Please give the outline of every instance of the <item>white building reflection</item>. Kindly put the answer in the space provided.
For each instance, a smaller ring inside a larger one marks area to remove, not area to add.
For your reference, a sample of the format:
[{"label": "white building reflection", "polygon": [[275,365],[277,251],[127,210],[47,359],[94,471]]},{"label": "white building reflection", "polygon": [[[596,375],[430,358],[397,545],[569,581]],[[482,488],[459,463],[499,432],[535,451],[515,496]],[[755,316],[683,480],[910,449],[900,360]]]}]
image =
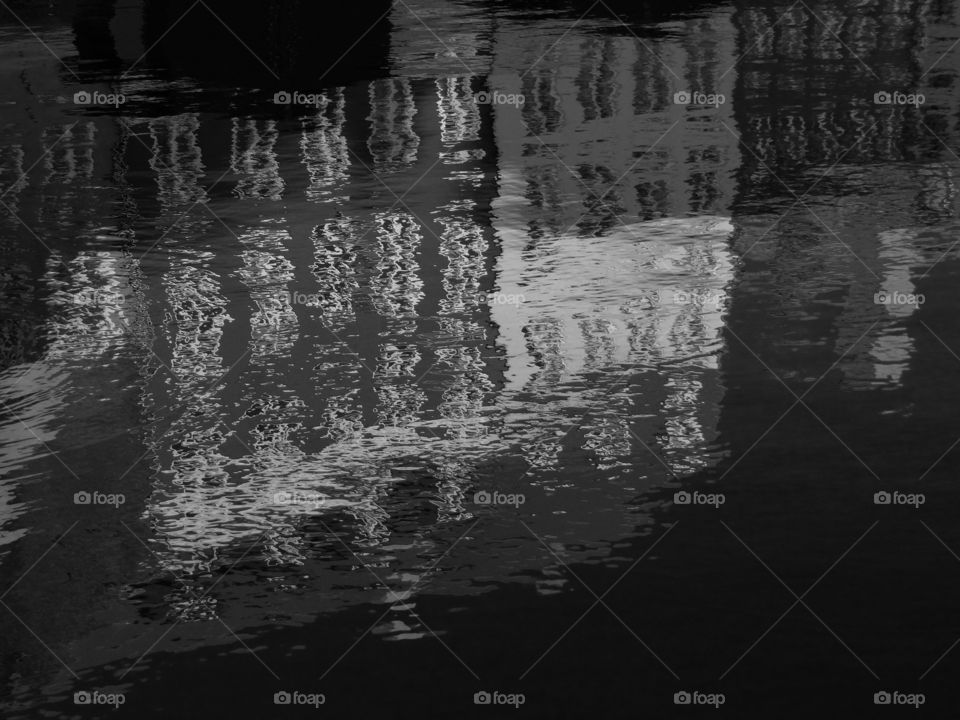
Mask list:
[{"label": "white building reflection", "polygon": [[234,118],[232,122],[230,168],[233,173],[240,176],[235,188],[235,193],[241,198],[248,198],[278,200],[282,196],[284,185],[275,149],[278,133],[276,120],[259,121],[252,118]]},{"label": "white building reflection", "polygon": [[[702,469],[718,459],[709,447],[716,436],[717,405],[722,395],[716,358],[734,270],[728,210],[734,194],[729,173],[739,162],[735,139],[720,124],[733,122],[730,105],[704,111],[673,103],[674,91],[695,90],[732,97],[734,74],[725,74],[735,35],[728,17],[719,12],[708,22],[690,21],[704,38],[697,48],[655,40],[649,50],[633,37],[571,35],[559,41],[523,42],[521,27],[503,30],[503,42],[497,45],[497,63],[526,69],[519,77],[502,74],[490,78],[500,92],[525,95],[522,107],[495,106],[495,138],[499,156],[499,196],[494,203],[494,226],[502,245],[492,312],[509,365],[502,394],[518,418],[538,417],[520,424],[526,459],[533,467],[557,468],[565,440],[556,428],[579,425],[563,418],[571,404],[591,409],[583,424],[583,449],[597,455],[598,468],[625,471],[624,461],[650,449],[662,455],[678,477]],[[611,386],[617,370],[645,386],[649,398],[631,409],[617,397],[604,398],[598,387]]]},{"label": "white building reflection", "polygon": [[[872,0],[863,5],[864,15],[853,21],[841,6],[818,4],[815,14],[788,4],[740,9],[736,20],[745,34],[756,39],[756,46],[739,65],[743,93],[738,116],[749,152],[744,154],[744,172],[756,177],[769,174],[768,165],[804,169],[785,181],[798,195],[811,188],[802,204],[788,210],[797,196],[785,191],[785,206],[774,215],[753,217],[739,236],[737,249],[766,266],[768,274],[758,284],[772,291],[768,299],[775,312],[789,321],[815,321],[814,307],[840,310],[833,318],[832,350],[848,386],[863,390],[897,390],[903,388],[916,351],[915,340],[924,305],[910,298],[923,295],[923,286],[935,264],[957,257],[949,248],[960,209],[953,164],[933,159],[957,129],[956,57],[949,51],[954,40],[944,30],[956,23],[958,9],[910,0],[890,6]],[[889,48],[891,71],[883,77],[888,89],[925,95],[925,104],[918,107],[875,104],[872,74],[859,59],[877,55],[878,48]],[[810,58],[810,74],[794,73],[783,58]],[[908,36],[929,38],[926,43],[905,43]],[[784,377],[796,372],[796,368],[773,368]]]},{"label": "white building reflection", "polygon": [[[187,115],[154,123],[155,170],[164,204],[161,225],[169,230],[163,279],[166,347],[174,377],[150,387],[148,406],[168,409],[157,424],[154,492],[147,510],[165,570],[207,572],[234,549],[259,538],[270,566],[316,568],[316,525],[333,523],[347,541],[387,566],[383,576],[401,598],[416,585],[425,556],[443,549],[434,534],[487,513],[471,499],[480,482],[518,482],[547,531],[591,541],[573,560],[604,554],[602,540],[629,532],[634,522],[625,506],[643,489],[715,464],[717,409],[723,394],[716,357],[734,271],[729,211],[737,141],[718,126],[730,109],[685,108],[671,101],[677,82],[632,38],[557,27],[555,37],[531,37],[519,21],[479,32],[492,54],[469,59],[485,63],[489,88],[529,95],[524,107],[483,106],[475,93],[481,82],[451,58],[452,72],[376,80],[362,93],[335,90],[301,122],[293,145],[272,121],[234,118],[229,125],[228,165],[236,178],[233,237],[218,229],[212,216],[174,224],[188,202],[219,202],[205,196],[198,181],[210,175],[199,154],[197,125]],[[733,75],[718,76],[734,58],[733,29],[723,14],[699,29],[711,41],[696,49],[657,39],[656,47],[687,82],[732,96]],[[559,587],[534,543],[515,543],[516,527],[491,517],[493,545],[501,554],[479,572],[539,573],[538,588],[550,593]],[[352,180],[349,148],[365,145],[375,171],[410,192],[402,204],[389,192],[370,202],[371,179]],[[193,606],[184,596],[172,603],[181,618],[208,617],[217,606]],[[592,512],[588,495],[599,486],[613,515]],[[383,632],[416,637],[415,618]],[[299,150],[299,168],[284,166],[289,147]],[[296,224],[297,209],[319,215],[313,223]],[[587,482],[566,467],[571,460],[591,473]],[[489,470],[501,461],[529,475]],[[240,211],[255,206],[271,210],[262,217]],[[398,47],[415,46],[399,29]],[[496,167],[487,164],[493,146],[499,154]]]},{"label": "white building reflection", "polygon": [[302,161],[309,173],[309,186],[305,194],[310,201],[327,202],[346,199],[334,193],[337,188],[342,188],[351,164],[345,129],[346,119],[345,106],[346,102],[342,89],[321,97],[322,101],[314,116],[303,119],[300,146]]}]

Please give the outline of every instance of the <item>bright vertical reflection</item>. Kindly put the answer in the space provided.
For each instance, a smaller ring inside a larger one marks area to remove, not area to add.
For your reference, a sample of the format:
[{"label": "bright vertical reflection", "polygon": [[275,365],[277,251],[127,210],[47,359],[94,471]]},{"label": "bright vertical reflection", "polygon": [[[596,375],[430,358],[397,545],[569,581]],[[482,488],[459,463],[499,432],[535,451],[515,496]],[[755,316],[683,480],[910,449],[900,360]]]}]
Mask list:
[{"label": "bright vertical reflection", "polygon": [[343,201],[345,197],[336,193],[347,178],[350,162],[347,139],[344,133],[346,120],[345,99],[342,88],[323,97],[323,101],[318,107],[314,116],[302,118],[300,146],[302,162],[306,166],[309,176],[309,185],[306,191],[307,200],[319,202]]},{"label": "bright vertical reflection", "polygon": [[374,160],[376,172],[384,172],[398,169],[416,162],[420,139],[413,127],[414,119],[417,112],[410,80],[403,78],[376,80],[369,84],[369,98],[371,113],[368,119],[370,124],[370,133],[367,143],[369,151]]},{"label": "bright vertical reflection", "polygon": [[[738,163],[737,141],[720,123],[732,123],[729,105],[708,113],[673,103],[678,83],[731,97],[734,77],[723,63],[735,60],[729,17],[720,11],[707,22],[691,21],[703,37],[695,46],[653,39],[648,48],[629,36],[569,36],[554,44],[520,42],[521,29],[504,26],[498,50],[506,63],[526,69],[520,76],[497,75],[503,93],[522,92],[527,102],[492,107],[499,157],[499,196],[494,203],[494,225],[503,249],[497,264],[497,289],[502,300],[490,307],[507,359],[506,385],[501,396],[516,418],[526,461],[543,470],[557,469],[575,441],[608,477],[628,472],[662,476],[648,449],[660,454],[674,476],[690,475],[715,463],[716,405],[722,395],[717,356],[736,265],[730,246],[735,230],[727,215],[734,196],[729,172]],[[618,380],[634,389],[603,393]],[[572,404],[589,410],[579,417],[569,413]],[[536,422],[520,420],[531,413],[539,416]],[[651,51],[665,62],[650,62]]]},{"label": "bright vertical reflection", "polygon": [[230,155],[230,170],[240,177],[234,192],[241,198],[251,198],[277,200],[281,198],[285,185],[281,175],[275,147],[278,137],[277,124],[275,120],[258,121],[252,118],[233,118],[232,123]]}]

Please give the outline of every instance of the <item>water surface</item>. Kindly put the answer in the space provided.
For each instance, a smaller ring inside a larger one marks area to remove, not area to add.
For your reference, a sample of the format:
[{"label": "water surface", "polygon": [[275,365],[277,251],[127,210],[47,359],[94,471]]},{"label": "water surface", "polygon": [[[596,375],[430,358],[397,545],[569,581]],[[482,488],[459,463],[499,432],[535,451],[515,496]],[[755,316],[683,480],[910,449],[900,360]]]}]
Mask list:
[{"label": "water surface", "polygon": [[[74,692],[123,692],[129,717],[489,715],[509,711],[540,717],[685,715],[675,692],[724,693],[722,713],[794,716],[827,707],[870,713],[876,691],[925,692],[928,705],[950,703],[951,644],[958,638],[953,475],[960,338],[952,318],[957,298],[956,11],[930,3],[705,4],[646,16],[515,4],[425,1],[394,4],[384,33],[369,37],[368,60],[311,84],[250,74],[208,75],[174,45],[138,46],[139,3],[120,3],[113,18],[111,57],[66,13],[18,15],[50,50],[12,16],[3,25],[0,245],[3,249],[0,526],[4,700],[7,717],[82,717],[103,709],[76,705]],[[275,706],[276,691],[325,694],[322,709]],[[525,694],[521,710],[473,704],[480,690]],[[120,107],[75,106],[72,95],[84,89],[125,95]],[[876,491],[925,494],[921,508],[875,505]],[[922,106],[876,104],[874,91],[923,92]],[[315,94],[312,106],[273,104],[278,90]],[[724,97],[713,105],[678,103],[683,90]],[[722,506],[683,504],[676,492],[721,498]]]}]

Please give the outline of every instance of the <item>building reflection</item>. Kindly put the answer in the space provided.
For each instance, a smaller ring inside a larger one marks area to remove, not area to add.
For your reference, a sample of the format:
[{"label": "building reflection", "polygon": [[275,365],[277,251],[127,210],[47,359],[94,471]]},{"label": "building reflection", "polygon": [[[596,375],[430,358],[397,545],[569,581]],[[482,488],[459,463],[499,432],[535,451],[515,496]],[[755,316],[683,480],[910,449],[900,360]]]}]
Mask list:
[{"label": "building reflection", "polygon": [[410,165],[416,162],[419,143],[419,138],[413,128],[416,109],[411,82],[405,78],[391,78],[371,82],[369,86],[369,98],[371,113],[369,117],[370,131],[367,141],[368,150],[374,161],[374,172],[384,172],[394,168]]},{"label": "building reflection", "polygon": [[[786,4],[739,8],[735,21],[756,46],[740,63],[741,85],[736,117],[746,148],[741,176],[770,178],[752,185],[769,208],[771,195],[784,198],[780,214],[756,215],[739,236],[738,248],[749,259],[760,261],[774,279],[777,297],[769,299],[789,321],[811,320],[811,306],[833,307],[841,294],[840,311],[834,320],[835,342],[832,351],[850,387],[864,390],[901,388],[915,352],[914,340],[921,303],[898,301],[923,293],[923,280],[935,264],[954,256],[947,251],[957,212],[955,181],[943,143],[956,131],[956,60],[950,53],[949,29],[957,22],[956,10],[910,1],[891,6],[867,1],[852,20],[842,7],[819,2],[806,9]],[[877,104],[873,94],[880,91],[925,95],[922,105]],[[744,215],[754,215],[754,199],[745,194],[740,203]],[[791,210],[790,206],[808,187],[812,192]],[[931,43],[913,43],[910,37],[930,37]],[[792,368],[773,368],[788,377]],[[879,212],[870,195],[883,203]]]},{"label": "building reflection", "polygon": [[[522,28],[502,29],[504,64],[528,69],[519,84],[505,86],[504,93],[519,90],[528,100],[517,113],[506,107],[495,109],[500,178],[494,225],[503,243],[496,276],[503,303],[490,310],[506,349],[509,368],[504,396],[530,397],[521,416],[536,405],[554,416],[553,423],[533,422],[522,441],[527,461],[535,467],[556,468],[564,448],[563,436],[553,433],[573,395],[600,418],[583,423],[583,449],[597,454],[598,467],[638,472],[627,460],[647,455],[644,445],[666,458],[672,472],[681,477],[718,460],[709,449],[716,434],[714,405],[722,395],[715,355],[734,266],[728,243],[733,229],[725,215],[734,196],[730,171],[739,163],[736,142],[720,125],[733,117],[728,105],[707,111],[674,104],[673,93],[681,89],[732,95],[733,74],[721,75],[733,60],[733,27],[722,12],[707,22],[692,22],[703,42],[691,47],[656,40],[649,51],[636,37],[572,35],[556,45],[522,43]],[[646,409],[607,399],[585,379],[599,374],[601,388],[614,385],[604,374],[632,369],[630,380],[643,385],[649,398],[662,398]],[[643,472],[661,480],[659,467]]]},{"label": "building reflection", "polygon": [[[730,107],[690,108],[672,102],[679,83],[732,96],[733,28],[723,13],[707,24],[692,20],[705,41],[689,47],[658,38],[655,49],[678,71],[678,80],[633,37],[579,31],[531,42],[518,20],[478,28],[476,38],[442,37],[451,48],[480,43],[490,54],[464,56],[478,71],[467,76],[462,62],[450,57],[451,73],[378,79],[357,88],[331,88],[293,124],[246,115],[220,120],[188,112],[146,122],[162,240],[150,254],[152,316],[164,318],[158,355],[171,371],[148,382],[143,403],[151,422],[153,492],[146,510],[162,572],[189,578],[213,571],[252,540],[261,543],[269,567],[317,572],[335,560],[316,528],[329,528],[381,565],[392,592],[404,597],[417,583],[424,557],[444,552],[443,537],[467,519],[487,517],[501,554],[477,570],[487,575],[498,562],[536,574],[541,592],[557,592],[557,579],[544,566],[536,545],[516,546],[514,529],[472,501],[490,475],[483,469],[503,459],[522,470],[502,475],[530,497],[534,513],[568,518],[578,537],[600,540],[630,530],[629,510],[607,519],[583,514],[594,485],[611,494],[609,506],[624,506],[641,490],[715,465],[717,408],[723,393],[716,356],[734,272],[729,214],[737,141],[719,123],[732,121]],[[204,619],[220,612],[217,603],[191,600],[188,580],[167,602],[179,619]],[[395,48],[409,48],[409,67],[418,67],[417,26],[397,23]],[[482,88],[527,96],[522,108],[485,103]],[[370,593],[363,578],[343,579],[362,598],[391,603],[392,593]],[[403,638],[419,633],[413,618],[377,631]],[[556,472],[570,462],[584,467],[584,483],[566,483]],[[228,138],[224,148],[200,141],[215,128]],[[366,166],[397,191],[355,174]],[[205,190],[225,170],[224,187]]]},{"label": "building reflection", "polygon": [[300,144],[301,156],[310,178],[306,196],[309,200],[319,202],[346,199],[332,195],[336,187],[342,188],[350,168],[350,160],[347,140],[345,134],[346,115],[345,110],[346,99],[341,89],[324,96],[315,116],[302,119],[302,134]]},{"label": "building reflection", "polygon": [[[837,349],[867,335],[839,364],[849,382],[864,388],[901,385],[914,357],[911,326],[919,307],[877,304],[877,293],[922,293],[925,273],[943,254],[958,200],[952,166],[937,157],[895,172],[926,123],[949,127],[951,110],[874,106],[843,45],[868,56],[884,41],[901,48],[903,28],[916,28],[919,5],[909,4],[854,22],[825,6],[818,24],[799,6],[779,25],[777,8],[736,7],[685,20],[684,32],[639,40],[592,19],[580,28],[544,19],[540,35],[507,14],[470,27],[427,2],[434,39],[413,18],[394,17],[393,76],[324,90],[316,106],[283,116],[183,112],[130,120],[124,132],[124,192],[141,214],[112,231],[122,240],[144,237],[139,255],[114,247],[51,255],[42,281],[50,290],[48,361],[93,364],[130,339],[131,325],[155,336],[141,391],[153,488],[145,512],[163,573],[207,574],[259,537],[271,568],[329,568],[324,526],[384,564],[397,593],[414,587],[420,566],[465,519],[484,518],[500,554],[474,572],[498,577],[497,563],[537,575],[542,592],[559,589],[535,549],[515,542],[515,525],[472,500],[490,479],[529,496],[528,508],[561,543],[575,535],[594,544],[571,560],[600,556],[602,542],[632,531],[636,518],[625,508],[639,493],[716,468],[722,457],[717,420],[726,390],[718,358],[742,254],[763,265],[788,321],[803,320],[811,298],[831,296]],[[94,184],[103,127],[85,121],[43,136],[46,155],[38,183],[70,201],[39,210],[50,223],[92,219],[80,187]],[[755,206],[769,202],[771,166],[798,190],[828,174],[807,204],[780,218]],[[880,189],[898,178],[879,233],[858,188]],[[181,594],[169,603],[182,618],[208,617],[220,611]],[[900,57],[908,68],[929,67],[946,48],[941,43]],[[23,150],[12,146],[3,157],[5,178],[23,166]],[[724,96],[714,105],[676,100],[681,91]],[[93,286],[108,302],[81,306],[72,299]],[[25,186],[10,185],[9,202],[22,203]],[[611,513],[594,518],[595,492]],[[938,87],[924,89],[944,103],[954,102]],[[742,60],[737,49],[757,44]]]},{"label": "building reflection", "polygon": [[242,199],[246,198],[278,200],[282,195],[284,187],[275,150],[278,134],[275,120],[268,120],[260,122],[252,118],[234,118],[232,122],[231,141],[230,170],[240,178],[236,184],[234,192]]},{"label": "building reflection", "polygon": [[[952,156],[959,108],[953,55],[957,9],[940,4],[860,2],[855,17],[840,6],[736,3],[642,41],[594,15],[572,29],[567,19],[524,20],[425,0],[414,7],[430,26],[394,7],[390,76],[325,87],[315,108],[195,111],[144,108],[120,120],[82,113],[0,148],[3,246],[14,258],[3,272],[3,349],[12,370],[0,376],[0,398],[29,423],[33,434],[6,418],[0,464],[0,544],[35,559],[48,548],[17,525],[28,511],[29,482],[60,473],[44,445],[64,442],[64,418],[79,418],[104,435],[140,428],[147,458],[127,475],[150,485],[139,516],[153,554],[143,555],[129,597],[144,617],[203,621],[240,607],[245,627],[261,626],[267,614],[293,624],[348,605],[402,601],[401,614],[373,631],[385,639],[421,638],[417,593],[478,593],[505,582],[529,582],[540,594],[563,592],[569,575],[516,520],[535,517],[536,532],[568,562],[607,562],[612,544],[644,527],[650,491],[723,473],[725,456],[738,450],[721,432],[755,409],[742,385],[729,397],[720,353],[755,351],[788,382],[812,366],[766,350],[768,338],[803,346],[859,393],[882,389],[878,402],[900,403],[916,376],[918,327],[928,305],[878,302],[878,296],[927,294],[932,272],[956,260],[957,183]],[[867,64],[893,85],[928,96],[921,108],[876,105]],[[476,490],[522,492],[528,500],[519,513],[476,503]],[[102,411],[120,383],[130,393],[137,418]],[[683,90],[725,95],[718,107],[674,101]],[[477,521],[452,563],[431,567]],[[730,318],[749,350],[723,344]],[[70,495],[33,499],[62,511]],[[525,96],[517,105],[490,100],[495,93]],[[248,567],[263,593],[250,601]],[[20,293],[42,311],[21,313]],[[42,247],[42,263],[17,248]],[[24,224],[50,245],[36,247]],[[766,312],[756,322],[739,308]]]}]

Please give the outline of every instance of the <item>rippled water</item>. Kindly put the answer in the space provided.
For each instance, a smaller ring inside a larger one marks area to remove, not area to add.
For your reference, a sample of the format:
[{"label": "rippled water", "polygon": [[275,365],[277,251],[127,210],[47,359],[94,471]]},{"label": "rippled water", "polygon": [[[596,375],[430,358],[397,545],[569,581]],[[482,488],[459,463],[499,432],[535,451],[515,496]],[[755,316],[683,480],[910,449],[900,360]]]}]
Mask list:
[{"label": "rippled water", "polygon": [[[189,77],[169,83],[170,66],[117,41],[126,74],[89,64],[82,26],[25,13],[56,59],[14,18],[5,23],[2,80],[0,339],[0,555],[6,586],[1,663],[10,717],[80,716],[71,693],[94,686],[124,691],[131,717],[181,717],[274,712],[272,693],[285,687],[326,693],[335,717],[431,715],[408,698],[433,690],[443,715],[479,713],[470,696],[484,687],[527,693],[526,713],[541,717],[635,717],[643,707],[676,714],[672,693],[686,686],[725,691],[731,712],[800,710],[793,699],[823,666],[850,713],[885,683],[909,688],[960,633],[950,611],[957,588],[932,571],[934,550],[960,545],[952,514],[959,336],[956,327],[956,9],[929,3],[706,4],[655,17],[493,2],[395,3],[381,71],[299,90],[318,95],[311,107],[273,105],[273,87]],[[902,518],[847,575],[827,616],[750,646],[792,601],[777,579],[801,593],[877,519],[872,493],[884,489],[927,493],[923,525]],[[933,592],[912,594],[914,634],[887,645],[863,627],[879,597],[907,602],[885,584],[891,574]],[[564,634],[605,590],[619,585],[616,608],[594,606],[612,625]],[[126,95],[120,108],[74,106],[69,98],[82,87]],[[874,91],[921,88],[924,106],[876,105]],[[725,494],[722,509],[683,508],[676,490]],[[715,106],[675,103],[682,89],[723,95]],[[119,7],[114,24],[137,21],[137,2]],[[483,93],[525,97],[517,105],[484,102]],[[370,685],[386,688],[396,701],[366,695]]]}]

